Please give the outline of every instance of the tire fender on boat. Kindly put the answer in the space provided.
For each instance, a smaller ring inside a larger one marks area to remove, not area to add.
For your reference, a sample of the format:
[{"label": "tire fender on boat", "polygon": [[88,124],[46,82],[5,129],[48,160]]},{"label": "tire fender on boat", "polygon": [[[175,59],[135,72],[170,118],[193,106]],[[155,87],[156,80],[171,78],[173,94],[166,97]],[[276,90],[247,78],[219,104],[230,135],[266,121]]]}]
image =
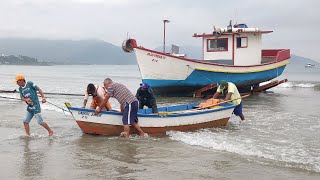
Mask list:
[{"label": "tire fender on boat", "polygon": [[126,52],[130,53],[133,52],[134,48],[133,50],[133,46],[131,40],[132,39],[125,39],[127,40],[123,41],[122,45],[122,49]]}]

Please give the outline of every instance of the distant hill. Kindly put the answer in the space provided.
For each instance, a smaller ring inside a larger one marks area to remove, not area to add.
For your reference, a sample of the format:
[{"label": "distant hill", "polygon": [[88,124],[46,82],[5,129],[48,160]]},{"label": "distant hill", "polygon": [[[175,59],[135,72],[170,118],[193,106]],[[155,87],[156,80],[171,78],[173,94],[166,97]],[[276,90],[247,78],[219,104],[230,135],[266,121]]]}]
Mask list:
[{"label": "distant hill", "polygon": [[43,61],[60,63],[65,64],[120,64],[118,65],[127,64],[136,64],[134,54],[126,53],[120,47],[101,40],[80,40],[76,41],[68,40],[53,40],[33,39],[11,38],[0,38],[0,54],[13,55],[21,55],[33,57],[39,59],[39,61]]},{"label": "distant hill", "polygon": [[308,63],[314,64],[319,66],[320,64],[320,63],[314,60],[312,60],[308,58],[303,57],[295,55],[291,55],[290,64],[304,65]]}]

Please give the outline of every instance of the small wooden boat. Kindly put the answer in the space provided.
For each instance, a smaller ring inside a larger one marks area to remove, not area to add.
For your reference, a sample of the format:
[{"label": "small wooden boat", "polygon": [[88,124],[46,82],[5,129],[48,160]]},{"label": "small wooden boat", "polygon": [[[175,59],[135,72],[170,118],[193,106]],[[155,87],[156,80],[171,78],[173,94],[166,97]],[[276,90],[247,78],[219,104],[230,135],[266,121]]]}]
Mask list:
[{"label": "small wooden boat", "polygon": [[[229,103],[224,103],[209,109],[201,109],[203,110],[193,109],[200,103],[195,103],[193,104],[180,105],[158,108],[159,114],[153,114],[151,109],[140,109],[138,113],[139,124],[143,131],[151,135],[158,134],[164,134],[168,131],[190,131],[199,129],[226,126],[231,115],[236,105]],[[111,135],[118,136],[123,130],[122,113],[114,110],[108,111],[102,111],[97,115],[93,109],[88,109],[73,107],[67,102],[66,105],[75,120],[84,133],[104,135]],[[133,127],[131,127],[131,133],[135,134],[137,133]]]}]

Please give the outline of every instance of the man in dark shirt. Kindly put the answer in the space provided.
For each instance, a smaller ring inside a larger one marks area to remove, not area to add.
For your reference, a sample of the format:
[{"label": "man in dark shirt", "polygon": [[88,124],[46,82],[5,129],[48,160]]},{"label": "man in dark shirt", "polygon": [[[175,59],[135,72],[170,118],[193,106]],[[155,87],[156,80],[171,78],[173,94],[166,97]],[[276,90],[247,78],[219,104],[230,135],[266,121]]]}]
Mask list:
[{"label": "man in dark shirt", "polygon": [[156,102],[155,96],[153,91],[150,86],[146,83],[141,83],[140,86],[137,91],[136,96],[136,97],[139,101],[139,109],[143,109],[144,106],[147,106],[148,108],[152,108],[152,112],[154,113],[158,113]]}]

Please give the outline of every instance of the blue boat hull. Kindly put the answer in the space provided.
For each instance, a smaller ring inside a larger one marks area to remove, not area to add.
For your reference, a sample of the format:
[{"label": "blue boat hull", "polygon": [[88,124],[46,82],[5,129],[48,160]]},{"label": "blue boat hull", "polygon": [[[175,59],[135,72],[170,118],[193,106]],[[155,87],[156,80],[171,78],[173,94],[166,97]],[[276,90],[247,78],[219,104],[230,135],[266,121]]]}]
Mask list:
[{"label": "blue boat hull", "polygon": [[286,65],[273,69],[259,72],[241,73],[234,73],[214,72],[198,70],[194,70],[185,80],[171,80],[149,79],[141,79],[150,85],[156,93],[161,95],[168,96],[175,96],[179,95],[184,96],[188,96],[192,95],[194,91],[205,86],[225,80],[229,82],[232,82],[237,85],[242,92],[250,91],[251,86],[260,84],[259,83],[268,81],[277,77],[281,75],[285,69]]}]

